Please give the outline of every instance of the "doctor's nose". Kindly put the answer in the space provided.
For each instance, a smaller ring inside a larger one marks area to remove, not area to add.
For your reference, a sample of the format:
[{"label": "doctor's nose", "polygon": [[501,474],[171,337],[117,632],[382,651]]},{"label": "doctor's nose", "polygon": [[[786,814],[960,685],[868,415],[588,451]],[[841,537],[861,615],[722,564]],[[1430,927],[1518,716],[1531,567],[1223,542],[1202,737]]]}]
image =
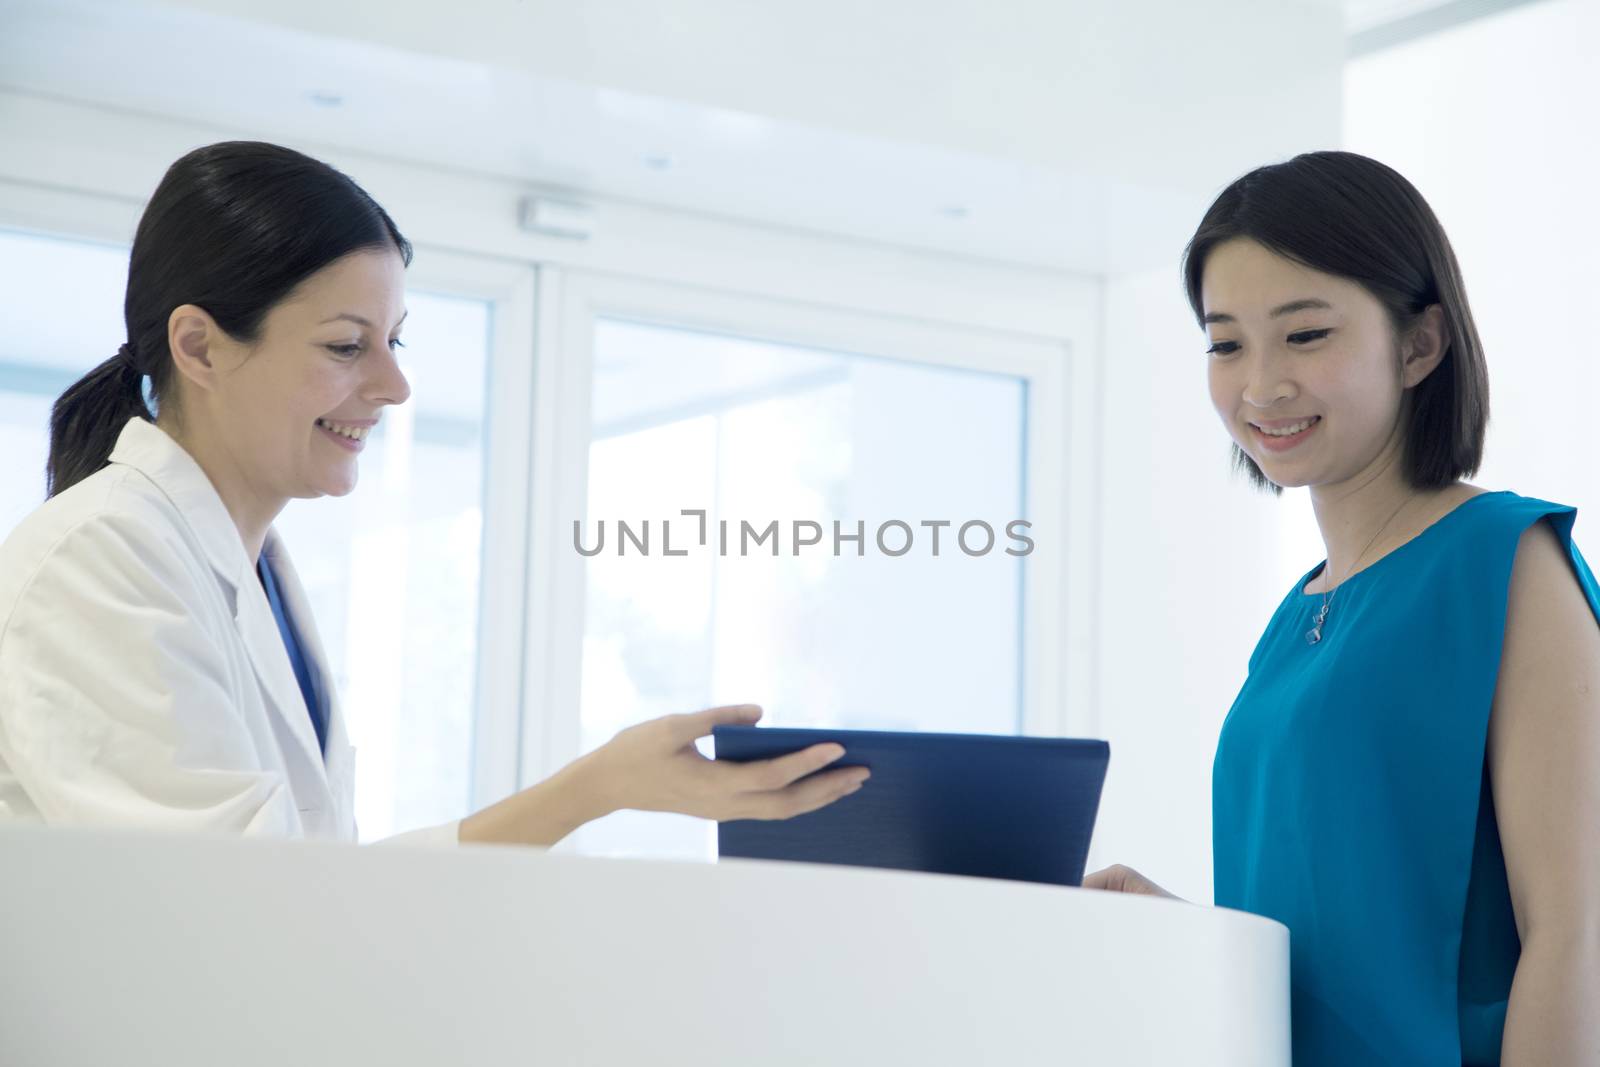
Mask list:
[{"label": "doctor's nose", "polygon": [[373,368],[372,377],[367,381],[366,395],[374,404],[394,405],[403,404],[412,393],[407,377],[400,366],[398,356],[392,349],[385,354],[372,364]]}]

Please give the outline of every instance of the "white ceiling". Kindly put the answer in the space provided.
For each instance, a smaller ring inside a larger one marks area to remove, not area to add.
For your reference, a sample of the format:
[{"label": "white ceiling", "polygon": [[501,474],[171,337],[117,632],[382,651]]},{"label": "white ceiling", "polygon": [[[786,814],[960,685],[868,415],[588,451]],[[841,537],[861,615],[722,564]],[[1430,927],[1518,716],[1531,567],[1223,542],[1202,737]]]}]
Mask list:
[{"label": "white ceiling", "polygon": [[1422,12],[1444,7],[1460,0],[1343,0],[1346,33],[1357,33]]},{"label": "white ceiling", "polygon": [[1027,0],[814,0],[804,5],[754,4],[741,0],[455,0],[451,3],[222,0],[0,0],[0,87],[193,121],[308,148],[334,146],[519,179],[567,195],[616,198],[908,246],[1098,274],[1169,265],[1204,206],[1223,183],[1252,166],[1338,143],[1344,12],[1336,0],[1161,0],[1154,2]]}]

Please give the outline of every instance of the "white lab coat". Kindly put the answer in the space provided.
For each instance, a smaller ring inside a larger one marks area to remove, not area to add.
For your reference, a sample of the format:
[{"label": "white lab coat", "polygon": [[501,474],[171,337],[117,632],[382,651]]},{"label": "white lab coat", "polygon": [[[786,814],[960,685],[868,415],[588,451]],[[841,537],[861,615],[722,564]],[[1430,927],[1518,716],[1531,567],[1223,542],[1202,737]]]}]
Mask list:
[{"label": "white lab coat", "polygon": [[[303,587],[276,532],[269,531],[264,547],[311,666],[325,681],[327,744],[323,755],[273,614],[235,524],[209,480],[191,456],[154,424],[135,417],[122,430],[108,466],[48,501],[21,523],[0,548],[0,818],[56,825],[91,824],[354,841],[353,750]],[[400,836],[418,842],[454,842],[459,826],[453,823]]]}]

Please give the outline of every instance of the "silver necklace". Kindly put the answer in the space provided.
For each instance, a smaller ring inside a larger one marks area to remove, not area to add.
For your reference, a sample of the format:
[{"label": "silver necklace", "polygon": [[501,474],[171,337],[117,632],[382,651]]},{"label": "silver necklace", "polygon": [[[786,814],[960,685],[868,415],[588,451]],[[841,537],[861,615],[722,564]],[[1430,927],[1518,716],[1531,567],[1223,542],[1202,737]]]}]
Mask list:
[{"label": "silver necklace", "polygon": [[[1322,604],[1314,620],[1313,628],[1305,633],[1307,644],[1316,645],[1322,638],[1321,632],[1334,596],[1343,583],[1335,585],[1331,585],[1324,591]],[[1398,514],[1410,501],[1411,497],[1407,496],[1372,537],[1356,559],[1347,575],[1346,580],[1357,570],[1366,553]]]}]

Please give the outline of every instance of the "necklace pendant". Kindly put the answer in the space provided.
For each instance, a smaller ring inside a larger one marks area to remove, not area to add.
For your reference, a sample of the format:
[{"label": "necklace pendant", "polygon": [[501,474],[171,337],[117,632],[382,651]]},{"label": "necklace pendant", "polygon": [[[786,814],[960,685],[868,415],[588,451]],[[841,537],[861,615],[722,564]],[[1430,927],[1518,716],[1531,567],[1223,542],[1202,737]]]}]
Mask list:
[{"label": "necklace pendant", "polygon": [[1322,639],[1321,630],[1327,616],[1330,604],[1326,600],[1315,616],[1313,628],[1305,633],[1307,643],[1313,645]]}]

